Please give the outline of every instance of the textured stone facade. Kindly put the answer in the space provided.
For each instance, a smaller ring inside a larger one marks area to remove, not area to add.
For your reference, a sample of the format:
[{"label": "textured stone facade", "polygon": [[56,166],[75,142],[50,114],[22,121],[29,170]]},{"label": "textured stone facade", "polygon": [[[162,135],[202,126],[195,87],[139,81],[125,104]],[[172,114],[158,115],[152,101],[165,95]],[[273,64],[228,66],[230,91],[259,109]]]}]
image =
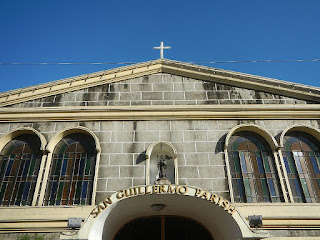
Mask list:
[{"label": "textured stone facade", "polygon": [[[90,130],[97,136],[101,147],[100,160],[98,164],[97,186],[95,203],[97,204],[117,191],[139,185],[146,185],[146,151],[151,144],[161,141],[169,142],[176,148],[177,152],[179,184],[203,188],[230,200],[226,163],[224,153],[225,139],[230,130],[240,124],[254,124],[267,131],[278,141],[281,133],[288,127],[298,124],[320,129],[320,120],[261,119],[243,120],[236,120],[236,114],[234,120],[223,119],[215,120],[136,120],[120,121],[116,120],[96,121],[55,121],[26,123],[22,122],[0,122],[0,138],[20,127],[30,127],[40,132],[48,143],[58,133],[66,129],[82,126]],[[317,104],[313,102],[270,93],[225,85],[161,73],[146,76],[51,96],[9,106],[19,108],[69,107],[78,106],[126,106],[149,105],[189,105],[232,104],[236,105],[247,104],[262,104],[266,105],[287,104]],[[275,237],[290,236],[318,236],[320,230],[269,230],[270,234]],[[18,234],[0,235],[0,240],[10,236],[18,239]],[[46,239],[59,239],[57,234],[48,234]]]},{"label": "textured stone facade", "polygon": [[181,120],[177,121],[112,121],[90,122],[62,122],[18,123],[0,123],[0,129],[2,136],[22,126],[32,127],[40,132],[46,137],[48,142],[58,132],[71,127],[84,126],[91,130],[98,136],[101,146],[101,157],[99,165],[99,169],[96,204],[104,198],[119,190],[133,186],[145,184],[146,164],[144,154],[147,148],[153,143],[159,141],[166,141],[172,143],[178,151],[179,179],[179,183],[193,186],[197,186],[214,192],[228,199],[229,199],[229,193],[226,175],[226,169],[223,151],[224,144],[224,140],[231,128],[243,123],[253,123],[264,128],[272,134],[276,138],[286,127],[298,123],[312,126],[319,128],[318,121],[302,120],[280,120],[276,121],[270,120]]},{"label": "textured stone facade", "polygon": [[146,105],[192,105],[215,104],[299,104],[314,103],[306,101],[264,92],[214,83],[167,74],[154,74],[152,75],[138,78],[109,84],[63,94],[59,94],[14,105],[14,107],[42,107],[65,106],[123,106]]},{"label": "textured stone facade", "polygon": [[[194,186],[198,186],[218,194],[228,199],[229,193],[226,175],[226,167],[223,153],[224,139],[231,128],[243,123],[253,123],[264,128],[276,137],[288,126],[297,122],[318,127],[317,121],[278,120],[277,122],[269,120],[180,120],[178,121],[117,121],[73,122],[52,122],[0,124],[0,133],[5,134],[21,126],[33,127],[45,136],[48,142],[58,132],[70,127],[83,126],[93,131],[98,137],[101,144],[101,155],[97,187],[96,203],[100,202],[103,198],[121,189],[137,185],[144,185],[146,176],[146,163],[143,159],[146,149],[153,143],[159,141],[166,141],[172,143],[178,151],[179,183]],[[306,104],[306,101],[273,94],[192,79],[166,74],[155,74],[138,78],[48,97],[18,104],[13,107],[86,106],[104,105],[113,106],[119,105],[123,106],[142,105],[176,105],[229,104]]]}]

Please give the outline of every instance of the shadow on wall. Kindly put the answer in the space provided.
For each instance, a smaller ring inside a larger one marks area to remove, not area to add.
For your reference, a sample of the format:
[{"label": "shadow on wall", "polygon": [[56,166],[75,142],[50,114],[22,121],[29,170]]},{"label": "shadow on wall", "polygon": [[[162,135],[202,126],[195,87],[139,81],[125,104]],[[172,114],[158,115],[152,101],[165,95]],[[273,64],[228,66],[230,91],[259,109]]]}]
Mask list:
[{"label": "shadow on wall", "polygon": [[136,164],[139,164],[146,160],[146,151],[142,151],[144,152],[140,153],[136,160]]},{"label": "shadow on wall", "polygon": [[215,154],[217,154],[223,152],[223,148],[225,143],[225,139],[227,134],[224,135],[218,139],[218,141],[215,148]]}]

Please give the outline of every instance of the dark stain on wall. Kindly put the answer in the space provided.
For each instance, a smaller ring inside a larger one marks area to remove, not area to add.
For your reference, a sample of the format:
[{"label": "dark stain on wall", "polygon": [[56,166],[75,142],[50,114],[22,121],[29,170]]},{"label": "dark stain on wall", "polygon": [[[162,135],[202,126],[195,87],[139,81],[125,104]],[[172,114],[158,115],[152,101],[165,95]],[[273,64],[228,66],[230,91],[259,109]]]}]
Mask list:
[{"label": "dark stain on wall", "polygon": [[211,103],[211,105],[215,104],[219,104],[219,100],[207,100],[203,103],[206,104],[210,105]]},{"label": "dark stain on wall", "polygon": [[142,83],[148,83],[149,81],[149,76],[146,76],[142,77]]},{"label": "dark stain on wall", "polygon": [[61,105],[61,102],[62,94],[58,94],[57,96],[56,94],[55,102]]},{"label": "dark stain on wall", "polygon": [[281,99],[281,96],[279,95],[275,95],[277,94],[273,95],[274,97],[274,99]]},{"label": "dark stain on wall", "polygon": [[48,107],[61,106],[62,104],[61,100],[62,96],[62,94],[57,94],[59,95],[50,96],[42,99],[43,103],[42,107]]},{"label": "dark stain on wall", "polygon": [[90,93],[83,93],[82,97],[82,101],[85,101],[83,102],[88,101],[96,101],[95,96],[96,98],[96,93],[92,93],[88,92]]},{"label": "dark stain on wall", "polygon": [[203,84],[203,89],[207,91],[214,91],[215,89],[216,84],[212,82],[204,81]]},{"label": "dark stain on wall", "polygon": [[216,84],[217,91],[218,90],[231,90],[235,88],[233,87],[228,85]]},{"label": "dark stain on wall", "polygon": [[[137,121],[133,121],[133,125],[134,139],[132,144],[129,149],[130,152],[133,153],[137,153],[137,150],[136,143],[138,139],[137,133],[136,129],[137,131]],[[145,161],[146,159],[146,151],[142,151],[144,152],[141,152],[138,156],[136,160],[136,164],[139,164]]]},{"label": "dark stain on wall", "polygon": [[263,101],[258,99],[252,99],[248,100],[241,100],[242,104],[263,104]]},{"label": "dark stain on wall", "polygon": [[[212,98],[212,94],[216,93],[215,92],[215,88],[216,84],[212,82],[204,81],[203,82],[203,89],[206,91],[209,99],[213,99],[208,96],[211,96]],[[214,104],[216,103],[213,101],[207,100],[203,103],[206,104]],[[219,103],[217,102],[216,102],[217,105]]]},{"label": "dark stain on wall", "polygon": [[250,119],[248,120],[238,120],[238,125],[243,124],[256,124],[257,126],[256,120]]},{"label": "dark stain on wall", "polygon": [[41,126],[37,123],[33,123],[33,128],[40,132],[39,127]]},{"label": "dark stain on wall", "polygon": [[259,91],[253,91],[254,98],[257,99],[262,99],[261,95]]},{"label": "dark stain on wall", "polygon": [[207,94],[209,100],[213,100],[216,99],[220,100],[225,99],[229,99],[229,96],[227,92],[213,91],[208,91]]},{"label": "dark stain on wall", "polygon": [[88,87],[88,92],[103,92],[107,93],[109,89],[109,84],[105,84],[103,85],[97,86],[89,88]]},{"label": "dark stain on wall", "polygon": [[108,89],[107,100],[114,100],[115,96],[114,89],[115,91],[114,86],[113,84],[110,84]]},{"label": "dark stain on wall", "polygon": [[232,87],[229,91],[230,99],[241,99],[241,95],[239,91],[236,90],[236,87]]},{"label": "dark stain on wall", "polygon": [[133,141],[130,146],[128,150],[131,153],[136,153],[137,150],[136,145],[136,144],[138,140],[138,134],[136,130],[137,130],[137,121],[133,121],[133,129],[132,134],[134,134],[134,138]]}]

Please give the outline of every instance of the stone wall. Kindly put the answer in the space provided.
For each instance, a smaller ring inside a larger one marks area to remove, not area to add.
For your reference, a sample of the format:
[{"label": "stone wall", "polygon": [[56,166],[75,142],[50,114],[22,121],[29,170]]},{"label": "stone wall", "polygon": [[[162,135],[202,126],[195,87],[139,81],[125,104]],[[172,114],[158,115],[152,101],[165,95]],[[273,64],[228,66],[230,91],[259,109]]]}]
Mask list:
[{"label": "stone wall", "polygon": [[179,178],[179,183],[203,188],[216,193],[228,199],[229,195],[226,174],[226,169],[223,151],[225,137],[232,127],[236,126],[243,123],[253,123],[262,127],[268,131],[276,138],[288,126],[298,123],[312,126],[319,128],[318,121],[300,120],[250,120],[246,121],[234,120],[183,120],[179,121],[112,121],[90,122],[52,122],[30,123],[1,123],[0,128],[1,136],[21,126],[27,126],[32,127],[42,133],[46,138],[48,142],[58,132],[70,127],[83,126],[93,131],[97,136],[101,145],[101,157],[99,165],[98,181],[96,202],[100,202],[104,198],[119,190],[133,186],[145,184],[146,169],[146,163],[143,157],[146,150],[152,143],[159,141],[166,141],[172,143],[178,152]]},{"label": "stone wall", "polygon": [[0,234],[0,240],[59,240],[60,238],[60,233],[8,233],[4,234]]},{"label": "stone wall", "polygon": [[301,104],[312,103],[306,101],[264,92],[235,87],[178,76],[167,74],[155,74],[110,84],[103,85],[82,90],[61,94],[51,96],[14,105],[12,107],[39,107],[62,106],[122,106],[145,105],[192,105],[215,104]]},{"label": "stone wall", "polygon": [[[145,152],[152,143],[160,141],[170,142],[178,151],[178,161],[179,184],[199,187],[215,193],[227,199],[230,198],[223,150],[226,135],[234,127],[240,124],[255,124],[270,132],[277,140],[282,131],[289,126],[296,124],[301,124],[319,129],[320,121],[316,120],[222,120],[176,120],[142,121],[97,121],[10,123],[0,123],[0,137],[22,126],[34,128],[44,135],[48,142],[59,132],[65,129],[80,126],[88,128],[98,137],[101,147],[101,156],[99,166],[96,197],[95,202],[98,203],[115,192],[124,189],[134,186],[146,184],[146,167]],[[192,105],[215,104],[307,104],[311,102],[263,92],[224,85],[165,74],[152,75],[52,96],[14,105],[12,107],[43,107],[66,106],[117,106],[152,105]],[[319,230],[270,230],[271,236],[277,237],[288,236],[318,236]],[[1,234],[0,239],[17,239],[24,235],[14,234]],[[57,234],[45,234],[45,239],[59,239]]]}]

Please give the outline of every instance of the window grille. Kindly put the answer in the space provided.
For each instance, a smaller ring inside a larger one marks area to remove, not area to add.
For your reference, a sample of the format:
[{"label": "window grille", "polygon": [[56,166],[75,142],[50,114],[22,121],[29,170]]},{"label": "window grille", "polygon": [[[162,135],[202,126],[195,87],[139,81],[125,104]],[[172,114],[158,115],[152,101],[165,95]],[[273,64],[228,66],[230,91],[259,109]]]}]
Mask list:
[{"label": "window grille", "polygon": [[58,143],[54,150],[51,167],[49,180],[45,196],[44,205],[87,205],[91,204],[91,197],[93,189],[93,185],[96,161],[96,153],[94,140],[86,134],[72,134],[67,136]]},{"label": "window grille", "polygon": [[21,135],[12,140],[7,143],[1,152],[0,159],[0,205],[4,206],[15,205],[31,205],[34,193],[39,170],[42,155],[40,151],[40,140],[34,135]]},{"label": "window grille", "polygon": [[308,134],[301,132],[289,132],[284,138],[284,145],[283,158],[293,197],[295,202],[305,202],[309,203],[314,202],[320,202],[320,163],[319,142],[312,136]]},{"label": "window grille", "polygon": [[283,201],[283,198],[277,173],[275,166],[273,155],[266,141],[257,134],[249,132],[239,132],[231,137],[228,152],[234,196],[234,202],[278,202]]}]

